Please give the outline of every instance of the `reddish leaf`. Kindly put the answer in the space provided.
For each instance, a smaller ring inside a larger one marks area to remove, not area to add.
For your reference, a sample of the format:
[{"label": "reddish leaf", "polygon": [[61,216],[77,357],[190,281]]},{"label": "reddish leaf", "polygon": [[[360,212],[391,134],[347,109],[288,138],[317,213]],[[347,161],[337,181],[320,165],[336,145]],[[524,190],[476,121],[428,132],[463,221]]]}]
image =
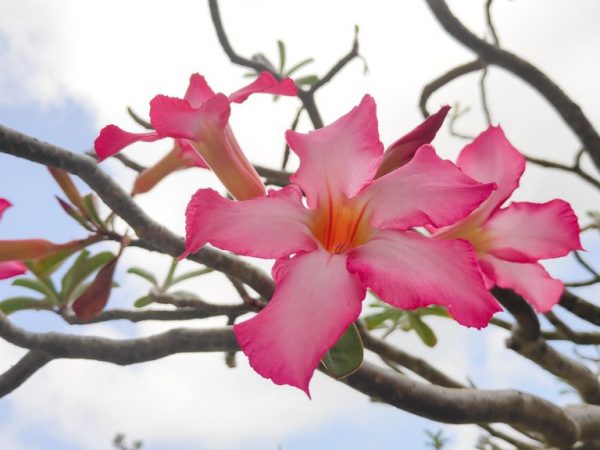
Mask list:
[{"label": "reddish leaf", "polygon": [[112,281],[118,259],[118,257],[116,257],[102,267],[98,272],[94,280],[75,301],[71,307],[78,318],[86,321],[92,319],[102,311],[107,303],[112,287]]}]

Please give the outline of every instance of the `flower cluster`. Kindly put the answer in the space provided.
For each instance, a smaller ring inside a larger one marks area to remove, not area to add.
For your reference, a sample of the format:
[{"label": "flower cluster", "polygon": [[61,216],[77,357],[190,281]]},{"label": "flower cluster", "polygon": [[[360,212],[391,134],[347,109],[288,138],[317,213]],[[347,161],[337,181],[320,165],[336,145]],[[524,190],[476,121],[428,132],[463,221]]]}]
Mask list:
[{"label": "flower cluster", "polygon": [[359,315],[368,288],[389,304],[406,310],[441,304],[460,325],[482,328],[501,307],[488,290],[495,285],[515,290],[542,312],[551,308],[561,296],[563,285],[549,276],[537,260],[558,257],[580,247],[578,222],[569,204],[558,199],[545,204],[517,203],[501,207],[517,186],[524,167],[524,158],[508,141],[500,128],[489,128],[463,150],[456,165],[438,157],[430,144],[449,110],[445,107],[385,150],[379,138],[375,101],[368,95],[353,109],[330,125],[306,134],[288,130],[285,140],[301,161],[288,186],[267,192],[227,126],[230,102],[241,102],[254,92],[295,95],[292,80],[278,81],[263,73],[253,84],[231,95],[214,94],[200,75],[193,75],[184,100],[158,96],[151,102],[151,122],[156,131],[140,134],[128,133],[112,125],[102,130],[95,147],[102,160],[131,143],[170,137],[177,139],[175,149],[134,187],[134,193],[144,192],[169,171],[204,163],[216,173],[235,200],[226,199],[210,188],[197,190],[186,209],[186,257],[208,244],[243,255],[276,260],[272,272],[276,287],[272,299],[259,314],[233,327],[240,345],[256,372],[278,384],[294,385],[308,393],[309,382],[321,359]]}]

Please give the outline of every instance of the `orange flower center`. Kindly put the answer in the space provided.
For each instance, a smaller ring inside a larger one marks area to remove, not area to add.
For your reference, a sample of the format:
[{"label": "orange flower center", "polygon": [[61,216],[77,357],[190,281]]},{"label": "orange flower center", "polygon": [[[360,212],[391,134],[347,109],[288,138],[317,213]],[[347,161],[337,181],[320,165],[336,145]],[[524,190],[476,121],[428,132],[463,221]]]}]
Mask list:
[{"label": "orange flower center", "polygon": [[311,227],[313,233],[327,251],[334,254],[340,254],[364,243],[368,240],[370,227],[368,218],[366,213],[367,205],[365,202],[359,202],[346,199],[342,199],[335,201],[329,198],[327,204],[320,207],[316,210]]}]

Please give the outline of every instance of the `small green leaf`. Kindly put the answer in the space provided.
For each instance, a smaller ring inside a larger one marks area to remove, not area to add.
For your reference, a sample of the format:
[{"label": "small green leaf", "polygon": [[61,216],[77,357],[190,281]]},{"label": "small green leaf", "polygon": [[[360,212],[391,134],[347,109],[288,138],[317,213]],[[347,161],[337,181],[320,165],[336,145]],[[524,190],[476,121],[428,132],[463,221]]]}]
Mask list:
[{"label": "small green leaf", "polygon": [[281,40],[277,40],[278,49],[279,53],[279,73],[283,73],[283,70],[285,66],[286,58],[286,50],[284,42]]},{"label": "small green leaf", "polygon": [[173,278],[167,287],[175,286],[174,285],[187,280],[193,278],[204,275],[210,273],[215,270],[211,268],[206,268],[198,270],[190,271]]},{"label": "small green leaf", "polygon": [[103,229],[106,228],[104,221],[100,218],[97,207],[97,201],[95,196],[91,193],[84,196],[83,199],[86,209],[93,222],[101,228]]},{"label": "small green leaf", "polygon": [[51,284],[38,279],[24,278],[20,278],[13,281],[11,285],[22,287],[33,290],[45,296],[43,297],[49,298],[54,300],[58,303],[58,298],[56,292],[51,288]]},{"label": "small green leaf", "polygon": [[137,267],[132,267],[127,270],[127,273],[133,274],[138,276],[144,279],[150,283],[155,286],[158,286],[158,281],[154,275],[144,269]]},{"label": "small green leaf", "polygon": [[48,310],[52,308],[52,303],[46,300],[39,299],[31,297],[11,297],[0,302],[0,309],[4,314],[8,315],[14,312],[22,310]]},{"label": "small green leaf", "polygon": [[437,343],[437,339],[435,334],[431,328],[416,314],[412,313],[408,313],[409,320],[411,325],[414,330],[418,335],[424,344],[430,347],[434,347]]},{"label": "small green leaf", "polygon": [[295,80],[296,84],[301,85],[309,85],[309,86],[317,82],[319,80],[318,79],[317,75],[312,74],[314,75],[310,75],[299,78]]},{"label": "small green leaf", "polygon": [[36,260],[30,261],[29,268],[37,277],[42,278],[49,276],[61,267],[61,265],[77,250],[73,249],[63,249],[44,258]]},{"label": "small green leaf", "polygon": [[421,317],[429,315],[432,315],[446,318],[450,318],[450,316],[446,309],[442,307],[438,306],[431,306],[429,307],[416,309],[414,312],[415,313]]},{"label": "small green leaf", "polygon": [[363,360],[364,352],[362,341],[357,328],[355,324],[351,324],[344,334],[340,338],[332,348],[323,357],[322,362],[330,374],[336,378],[339,379],[349,375],[359,368]]},{"label": "small green leaf", "polygon": [[137,299],[134,303],[134,307],[139,308],[141,308],[153,303],[153,302],[150,297],[146,295]]},{"label": "small green leaf", "polygon": [[171,263],[167,274],[163,283],[163,287],[166,288],[171,285],[177,266],[178,262],[177,258],[174,258]]},{"label": "small green leaf", "polygon": [[314,58],[308,58],[301,61],[290,68],[284,75],[285,77],[289,77],[290,76],[294,73],[296,72],[303,67],[314,62]]}]

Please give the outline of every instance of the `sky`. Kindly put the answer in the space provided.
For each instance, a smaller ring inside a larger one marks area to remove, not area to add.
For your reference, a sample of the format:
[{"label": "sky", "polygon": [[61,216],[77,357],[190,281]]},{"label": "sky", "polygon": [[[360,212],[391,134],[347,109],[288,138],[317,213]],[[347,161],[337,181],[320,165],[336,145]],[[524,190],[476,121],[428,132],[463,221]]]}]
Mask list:
[{"label": "sky", "polygon": [[[31,378],[25,385],[0,402],[0,449],[100,450],[108,448],[117,431],[144,442],[144,450],[263,449],[426,449],[424,429],[444,429],[450,450],[473,449],[478,433],[473,427],[440,425],[378,403],[317,373],[311,383],[312,402],[295,389],[275,385],[255,374],[241,356],[236,369],[227,369],[220,354],[175,355],[156,362],[128,367],[81,361],[55,361]],[[100,128],[110,122],[137,131],[124,109],[128,106],[145,116],[150,98],[157,94],[183,95],[190,73],[201,72],[216,91],[233,92],[246,82],[243,69],[232,66],[218,44],[205,1],[153,1],[0,0],[0,123],[77,152],[89,150]],[[269,0],[229,0],[221,5],[223,20],[234,48],[246,57],[261,51],[275,60],[277,38],[285,41],[290,65],[310,56],[316,60],[299,75],[322,74],[350,48],[356,23],[360,28],[361,49],[370,70],[365,76],[361,60],[353,61],[316,98],[326,124],[355,106],[366,92],[376,98],[381,139],[387,145],[421,121],[417,105],[422,86],[449,68],[472,59],[472,55],[443,32],[423,2],[407,2],[307,1],[292,11],[289,3]],[[501,44],[530,60],[554,79],[580,105],[594,124],[600,128],[598,61],[589,55],[599,54],[600,38],[597,27],[600,4],[594,1],[539,0],[523,1],[496,0],[493,7]],[[394,334],[392,342],[426,358],[461,381],[469,376],[478,386],[488,388],[516,387],[564,404],[574,398],[561,395],[554,379],[504,348],[505,331],[490,328],[477,332],[440,319],[430,321],[441,342],[433,349],[425,348],[413,334]],[[578,148],[577,140],[540,96],[508,73],[492,68],[488,78],[490,103],[494,122],[501,124],[514,145],[525,153],[568,163]],[[0,194],[15,205],[0,222],[0,238],[42,237],[58,242],[82,236],[82,231],[63,215],[52,196],[59,192],[44,168],[0,153]],[[298,101],[255,96],[243,105],[235,105],[230,122],[251,161],[275,168],[281,161],[284,131],[291,125]],[[196,168],[174,175],[137,201],[149,214],[182,236],[183,212],[191,194],[200,187],[219,187],[211,173]],[[543,202],[558,197],[570,200],[585,225],[587,211],[598,205],[592,189],[567,174],[529,167],[513,199]],[[173,323],[109,324],[69,327],[47,313],[20,313],[11,317],[20,325],[34,331],[53,330],[119,338],[149,335],[178,325]],[[472,110],[456,125],[464,132],[475,135],[485,128],[478,101],[478,75],[470,75],[442,89],[430,99],[429,109],[458,102]],[[120,262],[117,278],[122,287],[115,289],[109,307],[129,307],[148,288],[143,282],[124,275],[126,268],[137,264],[164,275],[170,259],[132,249]],[[235,293],[219,273],[185,286],[212,302],[236,302]],[[454,12],[478,35],[484,34],[483,1],[449,2]],[[126,154],[147,165],[168,150],[169,142],[135,145]],[[436,149],[445,158],[454,159],[466,141],[451,137],[445,128],[435,140]],[[585,279],[568,257],[546,265],[553,274],[568,280]],[[123,187],[130,187],[134,175],[113,160],[102,165]],[[5,370],[24,352],[0,341],[0,370]],[[598,239],[585,235],[588,261],[600,265]],[[0,283],[0,299],[23,292],[6,282]],[[189,326],[223,325],[222,318],[185,324]],[[303,117],[298,129],[308,131],[311,124]],[[252,261],[268,270],[270,262]]]}]

